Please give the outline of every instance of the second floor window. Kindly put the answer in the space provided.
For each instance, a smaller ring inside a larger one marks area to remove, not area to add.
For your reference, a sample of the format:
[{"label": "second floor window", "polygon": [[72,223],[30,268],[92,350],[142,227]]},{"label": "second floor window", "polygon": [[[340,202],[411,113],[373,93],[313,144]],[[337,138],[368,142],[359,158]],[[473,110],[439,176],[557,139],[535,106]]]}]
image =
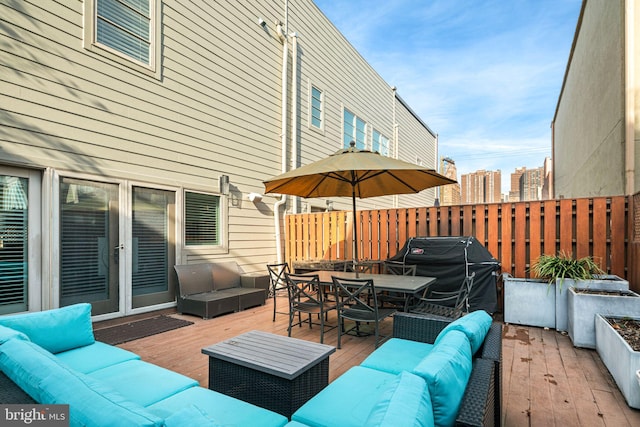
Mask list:
[{"label": "second floor window", "polygon": [[311,125],[316,128],[321,129],[323,128],[323,92],[319,89],[312,85],[311,92],[311,100],[310,111],[311,109],[310,117]]},{"label": "second floor window", "polygon": [[379,131],[374,130],[373,132],[372,151],[376,151],[385,156],[389,156],[389,140],[383,135],[378,132]]},{"label": "second floor window", "polygon": [[154,0],[96,0],[95,42],[114,50],[127,57],[148,66],[152,66],[152,21]]},{"label": "second floor window", "polygon": [[343,139],[343,146],[348,149],[351,141],[355,141],[357,149],[366,149],[366,123],[360,118],[347,109],[345,107],[343,117],[343,126],[344,130]]}]

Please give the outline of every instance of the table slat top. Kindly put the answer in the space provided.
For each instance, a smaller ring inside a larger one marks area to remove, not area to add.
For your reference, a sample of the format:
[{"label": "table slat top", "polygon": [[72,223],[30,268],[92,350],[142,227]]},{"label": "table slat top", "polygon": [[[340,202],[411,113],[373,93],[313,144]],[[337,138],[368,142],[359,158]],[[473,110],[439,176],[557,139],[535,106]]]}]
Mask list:
[{"label": "table slat top", "polygon": [[292,379],[319,363],[335,351],[335,347],[294,338],[254,330],[237,336],[202,349],[202,353],[218,359],[233,363],[287,379]]}]

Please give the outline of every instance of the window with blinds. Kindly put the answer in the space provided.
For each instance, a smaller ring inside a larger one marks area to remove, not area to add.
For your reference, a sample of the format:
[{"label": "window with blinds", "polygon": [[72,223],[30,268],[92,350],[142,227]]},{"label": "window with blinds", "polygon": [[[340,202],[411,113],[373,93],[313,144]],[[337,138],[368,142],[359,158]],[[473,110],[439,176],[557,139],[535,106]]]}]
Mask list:
[{"label": "window with blinds", "polygon": [[220,207],[220,196],[202,193],[190,192],[185,192],[185,246],[208,246],[221,244]]},{"label": "window with blinds", "polygon": [[135,60],[147,65],[151,65],[152,39],[152,0],[96,0],[95,38],[96,42],[115,50]]},{"label": "window with blinds", "polygon": [[0,314],[28,311],[28,197],[28,180],[24,178],[0,175]]}]

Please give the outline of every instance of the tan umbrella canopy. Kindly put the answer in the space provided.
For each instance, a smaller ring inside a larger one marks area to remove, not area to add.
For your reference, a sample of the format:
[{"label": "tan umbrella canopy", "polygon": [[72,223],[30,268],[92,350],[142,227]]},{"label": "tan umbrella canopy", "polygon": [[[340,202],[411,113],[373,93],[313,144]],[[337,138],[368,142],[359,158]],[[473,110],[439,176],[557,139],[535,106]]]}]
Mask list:
[{"label": "tan umbrella canopy", "polygon": [[350,148],[340,150],[328,157],[274,177],[264,182],[266,193],[287,194],[306,198],[348,196],[352,197],[353,212],[354,262],[358,259],[357,246],[357,228],[355,223],[356,197],[363,198],[388,195],[417,193],[432,187],[456,183],[456,181],[446,177],[431,169],[381,155],[376,152],[357,149],[352,140]]}]

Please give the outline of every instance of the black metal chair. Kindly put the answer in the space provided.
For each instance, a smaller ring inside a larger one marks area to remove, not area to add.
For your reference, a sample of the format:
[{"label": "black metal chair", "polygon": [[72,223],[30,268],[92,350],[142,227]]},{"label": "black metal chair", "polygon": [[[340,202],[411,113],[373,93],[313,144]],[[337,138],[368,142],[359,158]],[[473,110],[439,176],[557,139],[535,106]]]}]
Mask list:
[{"label": "black metal chair", "polygon": [[[275,323],[277,294],[278,290],[286,290],[287,285],[285,275],[285,273],[290,273],[289,266],[287,262],[283,262],[285,263],[271,264],[267,265],[270,280],[269,293],[269,297],[273,296],[273,320]],[[283,312],[277,312],[284,315],[289,313]]]},{"label": "black metal chair", "polygon": [[[320,343],[323,343],[323,339],[325,330],[325,321],[327,317],[327,312],[331,310],[335,310],[337,307],[334,301],[325,300],[325,291],[320,283],[318,275],[300,275],[285,273],[287,284],[289,303],[289,317],[288,336],[290,336],[296,313],[299,321],[295,324],[301,327],[303,323],[308,323],[311,329],[313,323],[312,319],[312,315],[317,315],[320,323]],[[302,318],[302,314],[307,314],[306,318]]]},{"label": "black metal chair", "polygon": [[409,311],[415,313],[434,316],[438,318],[449,319],[456,319],[468,313],[470,308],[469,301],[469,296],[474,283],[475,272],[470,275],[465,277],[460,287],[457,291],[443,291],[429,290],[424,298],[420,298],[418,305]]},{"label": "black metal chair", "polygon": [[[360,330],[360,323],[374,323],[375,345],[376,349],[380,341],[380,334],[379,330],[380,322],[386,318],[394,314],[397,310],[394,308],[380,308],[379,309],[373,279],[349,279],[332,276],[334,287],[335,298],[338,302],[337,310],[338,316],[338,341],[337,348],[341,349],[341,338],[342,334],[347,334],[353,331],[358,336],[371,335]],[[344,325],[345,318],[356,323],[352,328],[345,330]]]},{"label": "black metal chair", "polygon": [[[412,305],[413,296],[395,292],[385,292],[387,293],[382,293],[377,297],[382,308],[387,304],[398,309],[405,311]],[[402,262],[394,261],[383,261],[383,274],[389,274],[405,276],[416,276],[417,265],[413,264],[406,264]]]}]

